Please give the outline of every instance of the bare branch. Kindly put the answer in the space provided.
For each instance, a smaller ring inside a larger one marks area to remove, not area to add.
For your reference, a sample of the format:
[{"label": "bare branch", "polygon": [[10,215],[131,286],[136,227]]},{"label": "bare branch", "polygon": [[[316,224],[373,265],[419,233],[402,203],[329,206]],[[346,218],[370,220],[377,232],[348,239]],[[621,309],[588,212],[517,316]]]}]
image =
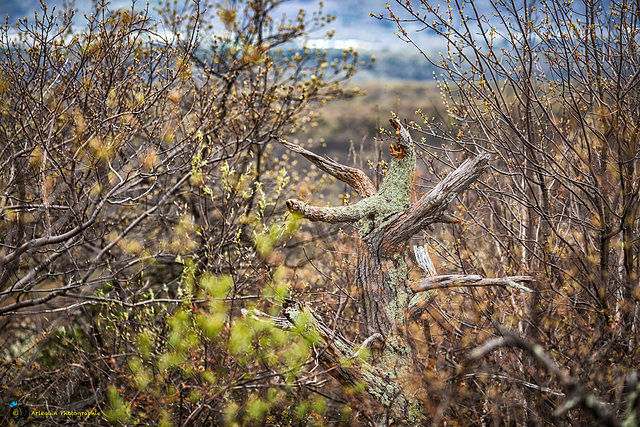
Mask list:
[{"label": "bare branch", "polygon": [[243,308],[241,312],[244,317],[249,317],[255,320],[272,324],[277,327],[284,330],[291,330],[295,328],[295,325],[291,323],[287,318],[281,317],[272,316],[266,313],[256,309],[252,309],[248,310]]},{"label": "bare branch", "polygon": [[287,148],[292,151],[302,155],[323,171],[333,176],[343,182],[349,185],[365,199],[376,193],[376,189],[373,183],[367,175],[359,169],[343,165],[329,158],[320,156],[300,146],[290,142],[277,136],[272,136],[279,142]]},{"label": "bare branch", "polygon": [[556,361],[544,351],[541,346],[530,342],[512,330],[502,330],[503,337],[490,340],[470,353],[465,362],[467,364],[484,356],[495,349],[501,347],[517,347],[526,351],[545,369],[556,377],[568,397],[566,401],[555,411],[555,415],[561,415],[568,410],[579,406],[583,407],[597,419],[600,425],[611,426],[618,426],[619,424],[609,409],[607,405],[598,399],[584,388],[576,378],[571,376],[567,370],[558,365]]},{"label": "bare branch", "polygon": [[505,375],[492,374],[486,373],[470,373],[465,375],[465,377],[470,378],[487,378],[499,381],[506,381],[516,383],[533,390],[538,390],[544,393],[552,394],[558,396],[566,396],[566,394],[561,392],[556,391],[551,388],[542,386],[517,378],[510,377]]},{"label": "bare branch", "polygon": [[389,254],[397,252],[412,236],[426,228],[430,224],[441,221],[445,210],[454,197],[464,190],[479,177],[486,168],[490,157],[489,153],[482,153],[475,157],[468,159],[428,193],[405,209],[394,216],[382,230],[384,237],[383,245],[385,252]]},{"label": "bare branch", "polygon": [[428,249],[424,246],[420,246],[414,245],[413,247],[416,260],[419,266],[425,275],[430,277],[437,276],[437,272],[429,254]]},{"label": "bare branch", "polygon": [[294,199],[287,200],[286,204],[289,211],[295,212],[312,221],[320,221],[330,223],[343,223],[356,222],[372,212],[375,208],[375,203],[378,197],[371,197],[362,200],[353,205],[349,205],[336,207],[323,207],[311,206],[304,202]]},{"label": "bare branch", "polygon": [[458,287],[473,287],[496,286],[511,287],[529,292],[533,292],[531,289],[518,283],[519,282],[530,282],[535,279],[530,276],[514,276],[502,278],[484,278],[478,275],[442,275],[440,276],[427,277],[417,282],[410,283],[411,290],[416,293],[439,289]]},{"label": "bare branch", "polygon": [[378,340],[383,341],[384,343],[384,338],[380,333],[376,333],[364,340],[360,347],[354,354],[351,358],[355,358],[359,356],[361,351],[361,350],[369,348],[373,342],[373,341]]}]

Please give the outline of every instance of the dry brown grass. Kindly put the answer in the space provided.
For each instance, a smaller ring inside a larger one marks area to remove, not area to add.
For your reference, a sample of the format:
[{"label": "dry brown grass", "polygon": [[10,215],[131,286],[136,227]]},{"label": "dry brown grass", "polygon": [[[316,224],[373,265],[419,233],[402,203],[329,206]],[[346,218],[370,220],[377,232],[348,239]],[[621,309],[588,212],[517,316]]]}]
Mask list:
[{"label": "dry brown grass", "polygon": [[[381,80],[352,83],[352,87],[360,87],[362,95],[329,103],[320,109],[320,115],[313,125],[307,126],[306,133],[297,135],[298,139],[303,142],[312,139],[317,150],[344,162],[351,147],[358,153],[377,153],[381,147],[373,140],[379,133],[380,127],[388,127],[388,120],[393,112],[402,120],[410,121],[420,119],[414,112],[420,108],[430,117],[437,116],[435,111],[441,104],[439,93],[434,81],[407,81],[395,80],[387,81]],[[375,160],[368,155],[368,160]]]}]

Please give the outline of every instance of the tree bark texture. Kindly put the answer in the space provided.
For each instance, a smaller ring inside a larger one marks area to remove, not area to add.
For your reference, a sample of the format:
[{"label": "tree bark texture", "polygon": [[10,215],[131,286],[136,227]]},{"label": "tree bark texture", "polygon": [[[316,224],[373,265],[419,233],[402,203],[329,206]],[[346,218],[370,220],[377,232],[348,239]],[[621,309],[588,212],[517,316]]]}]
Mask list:
[{"label": "tree bark texture", "polygon": [[[313,207],[304,202],[293,199],[287,201],[287,209],[313,221],[356,223],[359,237],[355,279],[364,321],[364,331],[367,336],[380,338],[381,344],[374,347],[372,360],[368,362],[354,357],[354,347],[341,344],[330,335],[321,332],[316,336],[324,350],[317,358],[332,375],[346,387],[353,387],[354,383],[363,382],[367,391],[363,402],[376,401],[364,405],[374,424],[386,425],[391,423],[419,425],[422,414],[420,402],[404,383],[410,381],[410,374],[420,372],[406,333],[413,296],[417,293],[440,288],[473,284],[480,286],[494,285],[524,287],[516,283],[531,281],[527,278],[484,279],[479,276],[435,276],[435,272],[425,251],[416,251],[421,267],[425,265],[428,277],[418,283],[409,283],[407,261],[409,239],[434,222],[453,222],[445,211],[452,200],[475,181],[487,167],[490,156],[484,152],[468,159],[441,181],[435,188],[411,204],[413,178],[416,166],[416,155],[413,142],[407,129],[394,117],[390,121],[395,130],[395,143],[390,147],[391,157],[389,168],[379,189],[375,188],[364,172],[342,165],[278,138],[281,143],[291,150],[301,154],[321,169],[354,188],[363,198],[356,204],[337,207]],[[303,311],[297,304],[286,304],[283,310],[284,316],[296,325],[295,314]],[[320,319],[312,315],[298,318],[312,324],[302,330],[322,330]],[[353,360],[347,367],[340,360]]]}]

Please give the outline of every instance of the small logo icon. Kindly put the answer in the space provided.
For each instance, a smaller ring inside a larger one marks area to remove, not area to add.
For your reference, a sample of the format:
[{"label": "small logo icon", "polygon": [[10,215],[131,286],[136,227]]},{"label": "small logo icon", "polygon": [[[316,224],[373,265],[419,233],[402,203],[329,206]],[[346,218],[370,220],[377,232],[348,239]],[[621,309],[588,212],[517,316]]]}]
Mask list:
[{"label": "small logo icon", "polygon": [[24,406],[20,405],[19,406],[17,401],[13,401],[10,405],[11,411],[11,416],[16,420],[29,417],[28,416],[28,409]]}]

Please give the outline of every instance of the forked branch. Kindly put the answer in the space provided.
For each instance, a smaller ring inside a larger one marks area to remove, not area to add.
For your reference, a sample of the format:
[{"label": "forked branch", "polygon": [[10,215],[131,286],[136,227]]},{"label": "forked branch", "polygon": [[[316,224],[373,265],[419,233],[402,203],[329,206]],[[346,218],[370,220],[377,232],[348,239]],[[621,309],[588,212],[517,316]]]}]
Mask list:
[{"label": "forked branch", "polygon": [[395,215],[381,231],[384,237],[382,243],[385,253],[390,254],[398,252],[412,236],[422,231],[429,225],[436,222],[443,222],[443,219],[448,220],[445,211],[452,200],[476,180],[483,172],[487,168],[490,157],[489,153],[482,153],[475,157],[467,159],[464,163],[444,178],[435,188],[405,209]]}]

